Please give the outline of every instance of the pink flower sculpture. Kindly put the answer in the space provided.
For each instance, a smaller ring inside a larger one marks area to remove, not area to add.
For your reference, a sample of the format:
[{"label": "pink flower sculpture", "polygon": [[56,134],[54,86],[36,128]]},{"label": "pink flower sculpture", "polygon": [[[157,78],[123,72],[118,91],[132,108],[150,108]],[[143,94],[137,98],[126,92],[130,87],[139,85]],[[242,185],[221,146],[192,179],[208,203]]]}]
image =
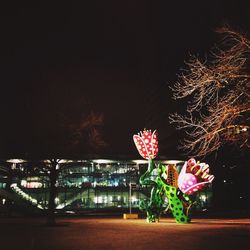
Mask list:
[{"label": "pink flower sculpture", "polygon": [[153,159],[157,156],[158,152],[158,142],[157,133],[155,129],[152,134],[151,131],[152,130],[145,130],[142,132],[138,133],[138,135],[134,135],[133,138],[134,142],[139,153],[144,159]]},{"label": "pink flower sculpture", "polygon": [[178,186],[180,190],[184,193],[188,194],[192,194],[203,188],[204,185],[213,181],[214,177],[213,175],[208,174],[209,172],[209,166],[208,164],[196,162],[195,159],[191,159],[186,162],[185,163],[179,175],[178,180]]}]

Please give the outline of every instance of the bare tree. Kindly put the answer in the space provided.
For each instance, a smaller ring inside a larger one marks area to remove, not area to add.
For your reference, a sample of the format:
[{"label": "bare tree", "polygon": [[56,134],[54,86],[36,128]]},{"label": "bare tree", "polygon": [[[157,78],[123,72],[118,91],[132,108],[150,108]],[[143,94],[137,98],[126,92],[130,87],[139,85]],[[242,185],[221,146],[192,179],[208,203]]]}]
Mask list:
[{"label": "bare tree", "polygon": [[73,147],[73,148],[82,144],[84,144],[96,149],[105,148],[107,145],[103,138],[102,133],[102,128],[104,125],[104,117],[102,113],[92,111],[87,114],[85,114],[81,116],[77,119],[64,122],[63,125],[69,132],[70,136],[70,140],[69,147]]},{"label": "bare tree", "polygon": [[249,68],[250,41],[243,35],[227,26],[224,26],[216,31],[223,37],[218,45],[211,49],[207,59],[201,60],[196,56],[191,56],[190,60],[186,62],[187,68],[180,74],[176,83],[171,87],[174,99],[187,99],[187,106],[185,115],[175,113],[170,115],[170,123],[175,124],[177,129],[181,130],[185,130],[185,137],[181,144],[181,148],[190,155],[195,156],[204,156],[217,150],[226,143],[234,143],[240,146],[249,148],[249,130],[250,126],[249,122],[250,100],[250,77]]}]

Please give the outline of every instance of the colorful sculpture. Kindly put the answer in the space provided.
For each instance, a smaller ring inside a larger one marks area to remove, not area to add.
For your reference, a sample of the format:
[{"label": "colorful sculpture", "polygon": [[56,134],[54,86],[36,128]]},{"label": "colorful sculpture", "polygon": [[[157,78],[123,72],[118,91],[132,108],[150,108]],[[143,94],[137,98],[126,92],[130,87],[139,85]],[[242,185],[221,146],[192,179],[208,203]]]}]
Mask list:
[{"label": "colorful sculpture", "polygon": [[140,178],[140,184],[144,186],[151,186],[151,192],[149,200],[142,200],[140,203],[140,209],[145,210],[147,214],[147,222],[154,222],[159,221],[160,215],[166,208],[166,197],[168,202],[168,205],[177,223],[186,223],[190,222],[189,210],[193,203],[192,197],[191,195],[200,190],[207,184],[213,182],[214,176],[209,174],[209,168],[208,164],[197,162],[193,158],[186,161],[179,174],[175,165],[171,164],[165,166],[160,163],[156,166],[153,160],[158,155],[158,144],[157,131],[145,130],[133,136],[134,142],[140,155],[144,158],[148,160],[148,169]]}]

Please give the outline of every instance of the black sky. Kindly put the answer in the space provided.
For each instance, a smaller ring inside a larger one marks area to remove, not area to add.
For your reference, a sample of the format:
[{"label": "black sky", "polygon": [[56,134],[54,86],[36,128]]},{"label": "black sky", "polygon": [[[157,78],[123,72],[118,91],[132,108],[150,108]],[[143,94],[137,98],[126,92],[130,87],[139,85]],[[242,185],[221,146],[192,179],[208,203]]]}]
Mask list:
[{"label": "black sky", "polygon": [[176,155],[176,131],[168,124],[167,115],[179,108],[172,100],[167,86],[176,80],[176,75],[190,53],[204,55],[217,39],[214,30],[224,23],[228,23],[249,33],[250,22],[248,1],[134,1],[52,1],[48,4],[44,1],[19,2],[2,5],[0,27],[1,27],[0,72],[1,83],[0,102],[1,123],[0,128],[0,156],[13,155],[28,155],[36,151],[43,151],[45,146],[44,142],[48,136],[53,139],[53,134],[56,134],[58,120],[56,114],[61,113],[66,117],[81,116],[80,104],[84,110],[90,109],[104,114],[105,124],[103,130],[104,136],[109,146],[105,151],[109,154],[136,154],[132,139],[132,135],[145,127],[158,130],[161,138],[161,154],[170,157]]}]

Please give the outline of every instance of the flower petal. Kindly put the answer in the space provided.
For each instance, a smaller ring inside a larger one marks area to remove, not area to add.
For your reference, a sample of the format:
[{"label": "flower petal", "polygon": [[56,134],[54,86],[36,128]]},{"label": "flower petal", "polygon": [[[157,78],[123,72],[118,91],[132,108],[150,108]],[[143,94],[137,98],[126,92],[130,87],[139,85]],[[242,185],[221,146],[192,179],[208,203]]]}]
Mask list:
[{"label": "flower petal", "polygon": [[184,193],[189,194],[196,192],[201,189],[207,184],[212,182],[215,176],[208,174],[209,170],[209,168],[208,164],[202,163],[194,165],[195,164],[189,164],[189,162],[185,162],[185,163],[180,173],[178,180],[178,186],[180,190]]},{"label": "flower petal", "polygon": [[143,139],[139,136],[138,135],[134,135],[133,138],[134,142],[139,153],[144,159],[149,159],[148,151]]},{"label": "flower petal", "polygon": [[138,151],[139,151],[139,154],[145,159],[153,159],[157,156],[158,152],[158,142],[156,129],[152,134],[151,130],[144,130],[144,131],[139,133],[139,135],[134,135],[133,138]]}]

